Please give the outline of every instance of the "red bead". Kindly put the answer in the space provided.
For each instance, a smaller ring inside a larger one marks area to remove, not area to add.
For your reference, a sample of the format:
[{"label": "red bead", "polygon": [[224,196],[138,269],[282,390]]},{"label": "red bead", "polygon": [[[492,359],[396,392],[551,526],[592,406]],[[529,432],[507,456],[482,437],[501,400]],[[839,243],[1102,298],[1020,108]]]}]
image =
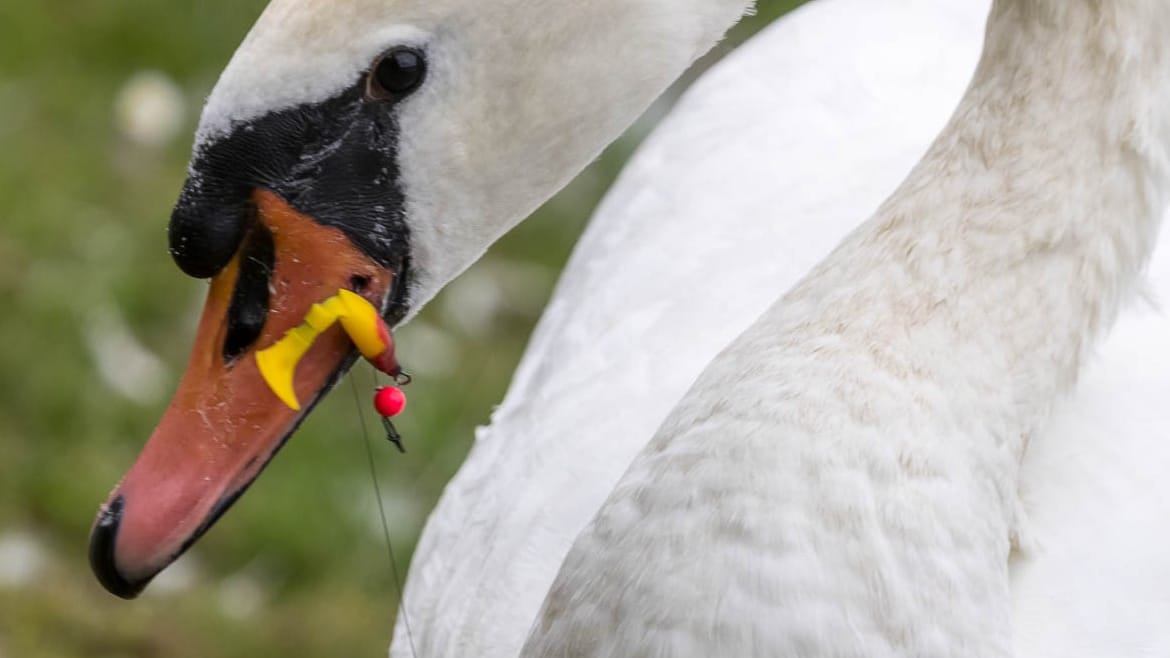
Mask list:
[{"label": "red bead", "polygon": [[393,386],[379,387],[375,392],[374,401],[374,405],[377,412],[384,417],[391,417],[396,416],[402,412],[406,405],[406,397],[402,390]]}]

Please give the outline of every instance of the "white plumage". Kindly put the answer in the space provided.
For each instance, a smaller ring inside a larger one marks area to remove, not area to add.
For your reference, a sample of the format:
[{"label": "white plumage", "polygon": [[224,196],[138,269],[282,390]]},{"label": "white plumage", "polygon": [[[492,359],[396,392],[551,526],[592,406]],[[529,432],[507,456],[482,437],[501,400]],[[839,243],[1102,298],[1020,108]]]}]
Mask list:
[{"label": "white plumage", "polygon": [[[420,656],[515,656],[547,656],[884,655],[1163,656],[1170,652],[1166,515],[1170,376],[1170,323],[1147,303],[1170,295],[1170,253],[1158,255],[1145,297],[1136,294],[1170,188],[1170,8],[1162,0],[995,0],[980,64],[962,101],[980,49],[988,3],[963,0],[820,0],[774,26],[700,80],[631,164],[582,240],[503,404],[427,524],[405,597]],[[582,168],[733,22],[750,0],[274,0],[216,84],[197,133],[196,153],[284,109],[311,125],[344,89],[396,139],[370,172],[391,190],[410,264],[405,308],[414,311]],[[381,53],[407,46],[428,66],[416,89],[389,104],[359,92]],[[96,543],[103,584],[133,595],[113,552],[127,527],[119,502]],[[341,142],[309,149],[296,130],[277,145],[312,161]],[[393,654],[410,656],[400,624]],[[306,169],[302,185],[328,185]],[[230,175],[253,186],[245,166]]]},{"label": "white plumage", "polygon": [[1170,537],[1164,520],[1170,517],[1170,481],[1165,474],[1170,458],[1170,412],[1166,405],[1170,390],[1170,320],[1164,313],[1170,298],[1170,242],[1164,232],[1150,263],[1147,292],[1124,308],[1112,333],[1089,358],[1084,373],[1069,398],[1058,401],[1051,422],[1030,442],[1022,463],[1020,477],[1021,498],[1029,519],[1026,547],[1012,561],[1013,614],[1019,656],[1085,658],[1112,656],[1151,658],[1170,655],[1170,633],[1164,620],[1170,618],[1170,556]]},{"label": "white plumage", "polygon": [[[1161,527],[1170,488],[1158,484],[1170,416],[1158,404],[1170,388],[1170,323],[1141,303],[1132,304],[1050,422],[1044,416],[1053,397],[1071,381],[1088,329],[1108,320],[1109,308],[1141,261],[1140,236],[1103,235],[1113,254],[1063,253],[1069,264],[1030,262],[1027,249],[1070,227],[1060,219],[1126,204],[1108,185],[1072,187],[1111,152],[1055,152],[1058,136],[1085,140],[1083,125],[1052,110],[1063,90],[1053,76],[1046,134],[1021,135],[1032,153],[1003,161],[1005,133],[973,134],[955,126],[912,180],[879,216],[897,233],[897,217],[923,215],[895,244],[928,254],[942,246],[966,251],[947,262],[866,255],[881,233],[870,224],[708,370],[610,499],[562,575],[569,584],[551,602],[541,655],[768,655],[997,654],[1018,647],[1021,656],[1164,655],[1170,636],[1160,626],[1170,601],[1157,575],[1170,569]],[[515,655],[567,549],[705,363],[878,204],[918,157],[958,99],[978,52],[986,4],[819,1],[775,25],[698,83],[622,176],[574,256],[506,399],[432,516],[415,559],[406,601],[420,655]],[[939,326],[920,296],[962,285],[982,287],[987,296],[944,315],[961,327]],[[950,159],[965,139],[991,150],[991,161],[948,177]],[[1153,266],[1151,296],[1170,291],[1165,250]],[[994,117],[990,94],[966,104],[968,130],[974,113]],[[989,242],[959,240],[936,225],[949,222],[960,235],[985,227]],[[1009,541],[1019,531],[1025,546],[1007,575]],[[579,619],[588,634],[558,633],[563,617]],[[999,126],[1037,128],[1038,116],[1025,114]],[[1009,221],[1052,216],[1030,234]],[[917,312],[926,328],[901,336],[905,318]],[[967,212],[925,213],[951,197]],[[1102,308],[1077,306],[1081,290],[1101,296]],[[1062,283],[1075,293],[1051,308],[1051,294]],[[1093,278],[1071,264],[1095,260],[1102,276]],[[1068,51],[1068,73],[1092,74]],[[1133,216],[1161,199],[1135,197]],[[1032,2],[1066,21],[1083,17]],[[1022,4],[1004,2],[1003,26]],[[408,655],[400,625],[394,655]],[[1023,451],[1018,501],[1014,463]],[[1001,48],[1028,49],[1004,37]],[[846,329],[826,331],[828,317]]]},{"label": "white plumage", "polygon": [[[706,364],[885,198],[918,160],[959,99],[977,60],[988,3],[833,0],[809,4],[769,27],[696,82],[625,169],[578,245],[503,402],[428,521],[411,567],[404,607],[413,620],[419,656],[515,656],[569,547],[633,459]],[[392,655],[411,655],[400,616]]]}]

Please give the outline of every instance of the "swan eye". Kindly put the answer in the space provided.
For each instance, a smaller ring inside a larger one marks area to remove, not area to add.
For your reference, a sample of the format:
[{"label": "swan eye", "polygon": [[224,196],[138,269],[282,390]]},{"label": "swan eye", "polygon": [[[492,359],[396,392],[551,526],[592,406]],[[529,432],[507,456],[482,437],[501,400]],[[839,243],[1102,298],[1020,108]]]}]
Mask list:
[{"label": "swan eye", "polygon": [[423,53],[416,49],[407,47],[395,47],[384,54],[374,65],[368,79],[368,94],[374,98],[386,100],[396,100],[412,92],[421,84],[426,72],[426,62]]}]

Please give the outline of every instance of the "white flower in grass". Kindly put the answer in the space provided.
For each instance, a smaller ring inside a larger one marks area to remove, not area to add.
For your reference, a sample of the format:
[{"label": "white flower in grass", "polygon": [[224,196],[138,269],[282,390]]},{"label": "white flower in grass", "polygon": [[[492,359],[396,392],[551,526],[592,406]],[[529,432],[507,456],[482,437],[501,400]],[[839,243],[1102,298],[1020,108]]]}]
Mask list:
[{"label": "white flower in grass", "polygon": [[185,115],[185,99],[179,86],[166,75],[157,71],[142,71],[133,75],[124,83],[115,100],[115,117],[118,128],[125,137],[136,144],[149,147],[161,147],[176,137],[182,127]]}]

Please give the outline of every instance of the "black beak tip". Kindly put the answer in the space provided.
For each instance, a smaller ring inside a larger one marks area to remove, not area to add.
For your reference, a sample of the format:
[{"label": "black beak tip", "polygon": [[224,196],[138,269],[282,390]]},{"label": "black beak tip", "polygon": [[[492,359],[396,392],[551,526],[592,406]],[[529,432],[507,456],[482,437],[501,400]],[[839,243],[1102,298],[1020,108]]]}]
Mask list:
[{"label": "black beak tip", "polygon": [[91,568],[101,585],[111,594],[127,600],[134,599],[143,591],[149,580],[131,581],[124,577],[117,568],[115,557],[115,545],[124,507],[124,499],[118,495],[112,502],[101,510],[97,521],[91,533],[89,547],[89,559]]}]

